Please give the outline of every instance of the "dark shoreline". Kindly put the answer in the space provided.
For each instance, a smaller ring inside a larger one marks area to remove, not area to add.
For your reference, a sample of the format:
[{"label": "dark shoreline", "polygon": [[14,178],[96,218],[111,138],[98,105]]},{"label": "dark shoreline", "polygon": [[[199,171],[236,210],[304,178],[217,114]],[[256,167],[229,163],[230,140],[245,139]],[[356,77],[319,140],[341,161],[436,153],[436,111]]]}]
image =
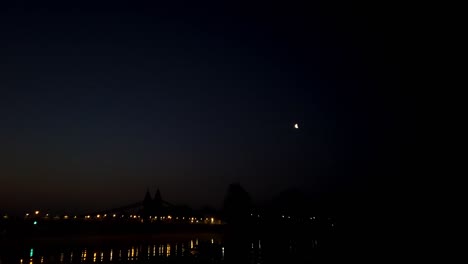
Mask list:
[{"label": "dark shoreline", "polygon": [[77,221],[45,221],[39,222],[35,225],[27,220],[17,222],[10,222],[7,226],[3,226],[4,231],[0,236],[0,245],[32,243],[89,243],[102,243],[150,241],[179,241],[199,237],[215,236],[221,240],[244,239],[251,237],[275,238],[280,237],[295,237],[304,238],[308,237],[319,238],[329,238],[339,231],[323,225],[266,223],[262,224],[246,223],[239,225],[215,224],[171,224],[101,221],[97,222]]},{"label": "dark shoreline", "polygon": [[223,240],[225,234],[218,232],[196,232],[184,233],[164,232],[166,233],[152,234],[93,234],[73,235],[30,237],[21,237],[9,239],[0,239],[0,246],[2,247],[21,246],[26,244],[35,245],[52,245],[71,246],[86,245],[90,246],[107,244],[105,245],[120,244],[133,244],[139,242],[165,243],[172,242],[184,242],[188,240],[197,238],[203,240],[208,240],[212,238],[219,240]]}]

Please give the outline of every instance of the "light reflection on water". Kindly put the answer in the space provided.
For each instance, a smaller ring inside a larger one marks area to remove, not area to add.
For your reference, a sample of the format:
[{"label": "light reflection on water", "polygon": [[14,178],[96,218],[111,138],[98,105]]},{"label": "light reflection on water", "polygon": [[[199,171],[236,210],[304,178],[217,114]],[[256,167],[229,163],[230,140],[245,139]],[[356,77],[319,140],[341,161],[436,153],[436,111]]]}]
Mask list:
[{"label": "light reflection on water", "polygon": [[[169,262],[174,263],[224,263],[226,259],[225,253],[229,256],[236,255],[241,248],[236,247],[233,251],[229,244],[226,244],[219,239],[209,238],[203,239],[195,238],[184,242],[156,243],[142,243],[135,245],[123,245],[84,247],[46,246],[36,245],[36,247],[25,249],[21,256],[13,256],[11,263],[28,263],[32,264],[37,263],[147,263],[165,263]],[[305,242],[303,241],[298,242],[292,239],[288,239],[276,244],[271,248],[269,252],[285,254],[292,256],[301,252],[308,254],[319,246],[319,241],[311,239]],[[263,247],[268,248],[268,243],[259,239],[246,241],[246,248],[247,263],[265,264],[274,262],[264,260],[268,258]],[[4,256],[0,252],[0,264],[9,263]],[[184,250],[187,248],[191,250]]]}]

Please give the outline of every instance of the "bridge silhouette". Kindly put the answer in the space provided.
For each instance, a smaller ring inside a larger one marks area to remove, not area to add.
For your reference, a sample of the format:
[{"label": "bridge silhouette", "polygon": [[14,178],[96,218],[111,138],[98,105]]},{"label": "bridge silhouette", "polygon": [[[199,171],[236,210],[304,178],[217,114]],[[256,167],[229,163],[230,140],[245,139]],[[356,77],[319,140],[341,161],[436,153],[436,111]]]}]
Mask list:
[{"label": "bridge silhouette", "polygon": [[158,188],[155,195],[154,200],[151,195],[148,189],[145,196],[145,198],[141,201],[140,201],[117,207],[93,212],[84,214],[82,216],[90,215],[94,215],[117,214],[126,213],[130,212],[143,214],[145,216],[150,216],[149,214],[157,215],[159,213],[164,213],[171,209],[176,208],[176,206],[162,199],[161,194],[159,188]]}]

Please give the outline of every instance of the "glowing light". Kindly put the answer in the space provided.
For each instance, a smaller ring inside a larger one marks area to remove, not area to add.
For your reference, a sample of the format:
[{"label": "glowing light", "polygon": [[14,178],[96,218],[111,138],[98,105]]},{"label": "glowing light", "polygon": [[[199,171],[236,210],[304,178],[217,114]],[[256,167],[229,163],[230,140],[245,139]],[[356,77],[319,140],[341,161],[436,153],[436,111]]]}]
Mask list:
[{"label": "glowing light", "polygon": [[33,257],[33,253],[34,251],[32,247],[30,250],[30,257]]},{"label": "glowing light", "polygon": [[104,217],[107,217],[107,214],[104,214]]},{"label": "glowing light", "polygon": [[101,217],[99,213],[97,216],[97,218],[100,218]]},{"label": "glowing light", "polygon": [[113,251],[111,248],[110,253],[110,260],[112,263],[113,255]]},{"label": "glowing light", "polygon": [[37,225],[37,221],[35,221],[34,220],[33,225]]},{"label": "glowing light", "polygon": [[114,219],[116,216],[116,214],[113,214]]},{"label": "glowing light", "polygon": [[25,213],[27,214],[24,216],[28,217],[29,215],[29,213]]},{"label": "glowing light", "polygon": [[214,244],[214,240],[215,239],[211,238],[211,244]]},{"label": "glowing light", "polygon": [[162,256],[164,253],[164,249],[163,245],[159,245],[158,250],[159,256]]},{"label": "glowing light", "polygon": [[97,253],[95,252],[93,255],[93,262],[96,262],[97,257]]},{"label": "glowing light", "polygon": [[212,216],[211,221],[212,225],[214,222],[214,218]]},{"label": "glowing light", "polygon": [[39,211],[35,211],[35,213],[37,216],[40,212]]},{"label": "glowing light", "polygon": [[65,214],[64,219],[68,219],[69,217],[70,216],[66,215]]},{"label": "glowing light", "polygon": [[297,123],[295,123],[294,126],[295,129],[298,129],[299,127]]},{"label": "glowing light", "polygon": [[171,248],[170,244],[167,244],[166,247],[166,256],[170,256],[170,252]]}]

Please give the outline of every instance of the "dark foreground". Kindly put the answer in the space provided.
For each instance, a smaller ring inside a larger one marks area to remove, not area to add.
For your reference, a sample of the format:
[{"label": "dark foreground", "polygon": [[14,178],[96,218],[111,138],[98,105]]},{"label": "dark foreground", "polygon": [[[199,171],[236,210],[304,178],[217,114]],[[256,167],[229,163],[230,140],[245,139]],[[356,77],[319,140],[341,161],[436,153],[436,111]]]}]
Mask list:
[{"label": "dark foreground", "polygon": [[45,227],[41,230],[16,231],[16,235],[11,234],[3,236],[0,243],[0,263],[97,263],[251,263],[325,263],[334,262],[339,256],[340,247],[336,240],[336,232],[330,229],[302,225],[260,226],[196,225],[188,226],[178,225],[164,226],[147,226],[143,225],[133,226],[113,226],[105,224],[101,225],[71,225],[53,228]]}]

